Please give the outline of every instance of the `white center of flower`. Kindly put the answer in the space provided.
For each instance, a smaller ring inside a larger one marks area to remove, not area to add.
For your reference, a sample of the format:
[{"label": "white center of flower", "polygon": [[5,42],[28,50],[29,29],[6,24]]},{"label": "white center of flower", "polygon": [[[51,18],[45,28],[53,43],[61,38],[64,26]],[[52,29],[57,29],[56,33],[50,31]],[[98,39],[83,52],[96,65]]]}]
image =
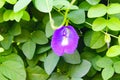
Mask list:
[{"label": "white center of flower", "polygon": [[68,45],[68,38],[67,37],[63,37],[62,42],[62,44],[60,45],[64,46]]},{"label": "white center of flower", "polygon": [[64,46],[68,45],[69,41],[68,39],[70,32],[68,28],[66,28],[63,32],[63,36],[61,45]]}]

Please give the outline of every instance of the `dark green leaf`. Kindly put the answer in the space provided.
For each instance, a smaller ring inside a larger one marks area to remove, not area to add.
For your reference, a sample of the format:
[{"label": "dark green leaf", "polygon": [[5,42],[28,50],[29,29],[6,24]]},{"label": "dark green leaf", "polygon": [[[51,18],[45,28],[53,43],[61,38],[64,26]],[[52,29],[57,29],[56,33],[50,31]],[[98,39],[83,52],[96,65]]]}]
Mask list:
[{"label": "dark green leaf", "polygon": [[38,44],[44,44],[48,43],[48,40],[45,35],[44,32],[40,31],[36,31],[32,33],[32,38],[33,42],[37,43]]},{"label": "dark green leaf", "polygon": [[47,80],[48,76],[46,72],[40,67],[38,66],[34,66],[36,67],[28,67],[27,70],[28,76],[28,80]]}]

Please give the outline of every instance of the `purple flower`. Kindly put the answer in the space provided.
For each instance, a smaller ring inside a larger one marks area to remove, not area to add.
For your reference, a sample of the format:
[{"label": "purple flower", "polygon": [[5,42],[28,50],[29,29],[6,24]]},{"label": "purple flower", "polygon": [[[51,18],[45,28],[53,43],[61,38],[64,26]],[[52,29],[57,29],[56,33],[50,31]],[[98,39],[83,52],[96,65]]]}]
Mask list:
[{"label": "purple flower", "polygon": [[56,30],[55,31],[52,38],[51,45],[52,48],[55,53],[59,56],[61,56],[65,54],[63,53],[69,54],[73,54],[75,50],[77,47],[79,37],[77,33],[72,26],[62,26],[62,27]]}]

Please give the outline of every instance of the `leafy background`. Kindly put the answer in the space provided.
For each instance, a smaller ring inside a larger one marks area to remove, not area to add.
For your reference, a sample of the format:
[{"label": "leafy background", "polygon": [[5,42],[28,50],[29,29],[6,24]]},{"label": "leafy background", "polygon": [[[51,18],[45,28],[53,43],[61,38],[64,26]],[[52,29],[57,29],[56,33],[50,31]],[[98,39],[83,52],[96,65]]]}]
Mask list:
[{"label": "leafy background", "polygon": [[[118,0],[76,0],[74,4],[70,7],[69,7],[71,0],[0,0],[0,80],[120,80],[120,38],[119,33],[120,35],[120,1]],[[52,37],[54,30],[51,28],[48,13],[51,12],[55,25],[58,26],[62,23],[64,18],[65,12],[68,8],[68,6],[70,10],[67,16],[67,22],[75,28],[80,38],[78,46],[74,54],[70,55],[65,54],[64,56],[60,57],[54,54],[50,46],[51,37]]]}]

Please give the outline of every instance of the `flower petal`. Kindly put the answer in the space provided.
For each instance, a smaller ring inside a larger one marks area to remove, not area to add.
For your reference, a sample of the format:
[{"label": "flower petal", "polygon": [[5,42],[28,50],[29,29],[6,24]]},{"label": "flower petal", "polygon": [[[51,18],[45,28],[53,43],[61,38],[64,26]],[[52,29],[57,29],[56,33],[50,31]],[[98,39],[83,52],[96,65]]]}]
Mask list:
[{"label": "flower petal", "polygon": [[69,54],[75,53],[74,52],[77,47],[79,37],[76,32],[72,26],[64,26],[62,27],[61,28],[56,30],[53,35],[51,43],[51,46],[53,50],[58,56],[62,56],[64,53]]}]

